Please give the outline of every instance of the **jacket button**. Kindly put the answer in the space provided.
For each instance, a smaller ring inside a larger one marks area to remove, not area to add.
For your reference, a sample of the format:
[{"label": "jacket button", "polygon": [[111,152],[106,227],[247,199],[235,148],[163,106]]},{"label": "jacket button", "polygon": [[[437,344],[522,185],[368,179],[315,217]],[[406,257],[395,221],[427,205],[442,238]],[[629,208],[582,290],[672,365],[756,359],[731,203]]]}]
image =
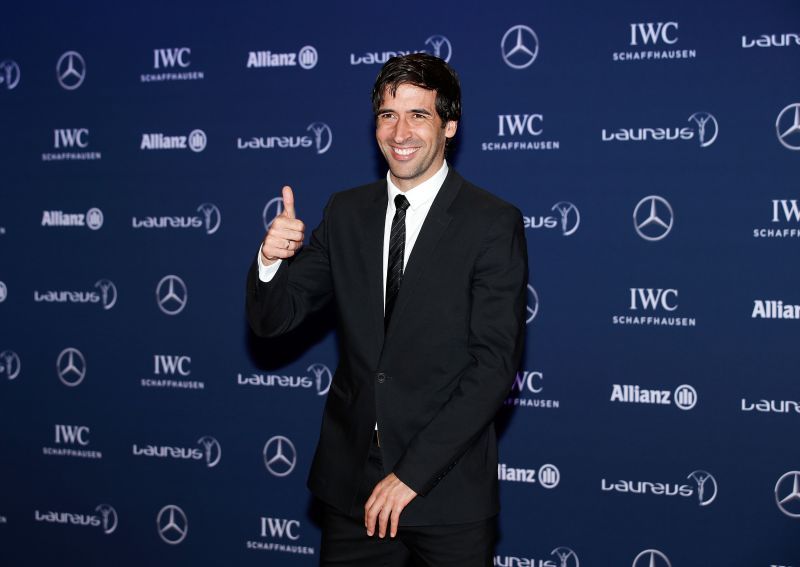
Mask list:
[{"label": "jacket button", "polygon": [[376,379],[378,383],[384,383],[386,379],[386,374],[382,372],[380,372],[376,374]]}]

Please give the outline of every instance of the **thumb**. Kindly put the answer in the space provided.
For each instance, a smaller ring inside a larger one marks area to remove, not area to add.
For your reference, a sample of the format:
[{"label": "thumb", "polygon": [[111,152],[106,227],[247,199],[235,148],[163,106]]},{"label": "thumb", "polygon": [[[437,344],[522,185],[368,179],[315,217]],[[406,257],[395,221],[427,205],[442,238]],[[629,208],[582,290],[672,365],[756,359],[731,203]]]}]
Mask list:
[{"label": "thumb", "polygon": [[296,216],[294,204],[294,199],[293,192],[290,186],[284,186],[282,190],[283,205],[284,209],[283,214],[286,217],[294,219]]}]

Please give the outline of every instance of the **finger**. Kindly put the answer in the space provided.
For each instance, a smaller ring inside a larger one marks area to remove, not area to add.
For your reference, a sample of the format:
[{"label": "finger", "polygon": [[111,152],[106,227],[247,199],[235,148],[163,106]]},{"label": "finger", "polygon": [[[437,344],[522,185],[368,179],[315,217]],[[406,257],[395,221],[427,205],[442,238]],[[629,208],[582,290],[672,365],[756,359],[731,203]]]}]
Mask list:
[{"label": "finger", "polygon": [[297,242],[302,242],[304,238],[304,232],[287,228],[276,228],[275,230],[271,231],[274,236],[285,239],[290,240]]},{"label": "finger", "polygon": [[391,513],[390,505],[386,504],[381,510],[378,516],[379,522],[379,537],[384,538],[386,534],[388,521]]},{"label": "finger", "polygon": [[399,520],[401,509],[398,507],[394,507],[391,513],[390,520],[390,537],[394,538],[397,533],[399,525]]},{"label": "finger", "polygon": [[270,230],[286,229],[295,230],[299,232],[305,232],[305,225],[301,220],[297,219],[292,219],[281,215],[276,217],[270,226]]},{"label": "finger", "polygon": [[282,190],[283,203],[284,209],[283,214],[287,217],[292,219],[296,218],[294,203],[293,191],[290,186],[284,186]]},{"label": "finger", "polygon": [[368,511],[365,516],[365,524],[367,535],[370,536],[374,535],[379,510],[381,509],[374,502]]}]

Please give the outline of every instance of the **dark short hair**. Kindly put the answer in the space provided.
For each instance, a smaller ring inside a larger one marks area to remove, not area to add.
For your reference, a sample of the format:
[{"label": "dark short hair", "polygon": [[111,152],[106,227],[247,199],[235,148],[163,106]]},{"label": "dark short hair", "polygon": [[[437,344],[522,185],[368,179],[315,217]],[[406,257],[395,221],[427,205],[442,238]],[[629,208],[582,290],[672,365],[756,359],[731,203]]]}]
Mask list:
[{"label": "dark short hair", "polygon": [[372,91],[373,112],[376,116],[383,102],[383,96],[386,89],[394,96],[399,86],[405,84],[410,84],[424,89],[436,91],[435,110],[445,125],[448,121],[459,121],[461,116],[461,92],[459,80],[457,74],[444,60],[426,53],[413,53],[406,55],[390,58],[384,65],[378,75]]}]

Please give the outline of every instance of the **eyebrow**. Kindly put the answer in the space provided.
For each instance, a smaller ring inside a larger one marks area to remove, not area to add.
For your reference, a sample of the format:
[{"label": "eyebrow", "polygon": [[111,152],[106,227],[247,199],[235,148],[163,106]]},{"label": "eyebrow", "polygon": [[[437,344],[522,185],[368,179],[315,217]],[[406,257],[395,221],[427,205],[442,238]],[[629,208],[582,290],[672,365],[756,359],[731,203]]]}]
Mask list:
[{"label": "eyebrow", "polygon": [[[425,109],[411,109],[406,112],[408,114],[422,114],[428,116],[432,116],[431,112]],[[396,111],[392,109],[388,108],[381,108],[377,111],[376,115],[387,113],[396,113]]]}]

